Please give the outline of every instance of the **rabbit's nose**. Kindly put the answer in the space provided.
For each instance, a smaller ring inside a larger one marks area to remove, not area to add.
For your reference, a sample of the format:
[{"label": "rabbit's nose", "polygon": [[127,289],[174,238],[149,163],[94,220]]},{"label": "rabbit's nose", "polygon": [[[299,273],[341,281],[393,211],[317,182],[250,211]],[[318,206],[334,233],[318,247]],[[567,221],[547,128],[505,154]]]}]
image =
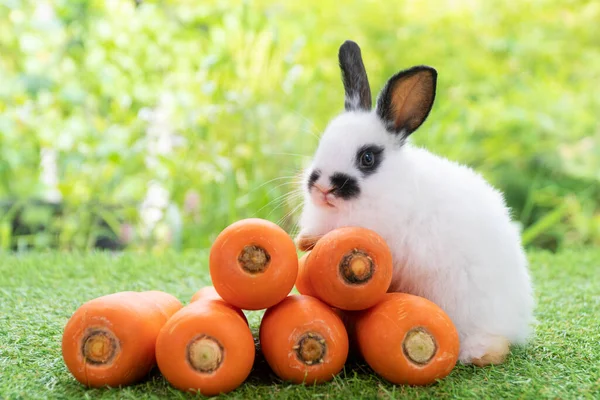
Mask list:
[{"label": "rabbit's nose", "polygon": [[327,189],[320,185],[316,183],[313,183],[314,187],[318,189],[322,194],[326,195],[330,193],[334,190],[333,188],[329,188]]}]

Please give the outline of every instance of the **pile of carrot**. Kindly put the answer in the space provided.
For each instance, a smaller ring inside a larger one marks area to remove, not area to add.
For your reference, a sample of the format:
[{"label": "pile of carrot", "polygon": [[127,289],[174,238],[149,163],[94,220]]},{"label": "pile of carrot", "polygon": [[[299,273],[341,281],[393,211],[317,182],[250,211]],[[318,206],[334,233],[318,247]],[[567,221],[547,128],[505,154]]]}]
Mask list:
[{"label": "pile of carrot", "polygon": [[[344,368],[350,349],[356,349],[377,374],[395,384],[426,385],[448,376],[457,362],[459,347],[458,334],[450,318],[435,304],[421,297],[400,293],[387,293],[392,279],[392,255],[384,239],[368,228],[346,227],[333,230],[318,240],[313,249],[299,258],[293,240],[281,227],[269,221],[253,218],[236,222],[224,229],[215,240],[210,250],[209,265],[212,284],[197,291],[185,307],[178,299],[163,291],[119,292],[96,298],[81,305],[66,323],[62,341],[63,359],[68,369],[79,382],[90,387],[119,387],[141,382],[155,366],[174,388],[210,396],[232,391],[244,383],[251,373],[255,358],[255,343],[244,310],[265,310],[260,323],[259,338],[262,354],[273,371],[281,380],[298,384],[318,384],[332,380]],[[290,294],[294,286],[300,294]]]}]

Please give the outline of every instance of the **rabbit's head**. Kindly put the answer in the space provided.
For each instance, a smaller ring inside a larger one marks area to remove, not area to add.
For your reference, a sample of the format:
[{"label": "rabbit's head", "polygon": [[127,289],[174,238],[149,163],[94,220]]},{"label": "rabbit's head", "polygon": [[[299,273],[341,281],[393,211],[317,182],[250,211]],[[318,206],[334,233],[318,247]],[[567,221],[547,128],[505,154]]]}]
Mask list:
[{"label": "rabbit's head", "polygon": [[[310,236],[323,234],[330,230],[347,223],[349,214],[377,212],[374,208],[382,206],[378,200],[385,192],[394,191],[394,183],[402,172],[402,150],[408,137],[425,121],[432,107],[435,96],[437,71],[429,66],[417,66],[399,72],[391,77],[377,97],[376,106],[372,109],[371,93],[359,46],[351,41],[345,41],[339,49],[339,61],[345,93],[345,111],[333,119],[324,131],[311,164],[305,171],[302,185],[305,192],[303,212],[300,221],[299,248],[310,249]],[[307,243],[300,242],[308,238]]]}]

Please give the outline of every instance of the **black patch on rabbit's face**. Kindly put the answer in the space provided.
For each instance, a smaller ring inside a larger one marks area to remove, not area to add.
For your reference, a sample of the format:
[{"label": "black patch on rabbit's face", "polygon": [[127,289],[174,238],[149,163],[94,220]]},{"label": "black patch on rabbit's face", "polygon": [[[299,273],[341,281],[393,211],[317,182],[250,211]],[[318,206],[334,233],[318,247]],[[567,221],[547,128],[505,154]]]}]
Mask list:
[{"label": "black patch on rabbit's face", "polygon": [[356,167],[362,172],[363,176],[368,176],[376,172],[380,165],[383,160],[383,155],[384,147],[372,144],[370,144],[361,147],[356,153],[355,162]]},{"label": "black patch on rabbit's face", "polygon": [[338,173],[333,174],[330,178],[332,189],[331,193],[337,197],[341,198],[345,200],[349,200],[355,198],[360,194],[360,190],[357,179],[350,176],[344,173]]},{"label": "black patch on rabbit's face", "polygon": [[321,174],[320,170],[316,169],[310,174],[308,181],[308,187],[309,191],[313,187],[315,183],[319,178]]}]

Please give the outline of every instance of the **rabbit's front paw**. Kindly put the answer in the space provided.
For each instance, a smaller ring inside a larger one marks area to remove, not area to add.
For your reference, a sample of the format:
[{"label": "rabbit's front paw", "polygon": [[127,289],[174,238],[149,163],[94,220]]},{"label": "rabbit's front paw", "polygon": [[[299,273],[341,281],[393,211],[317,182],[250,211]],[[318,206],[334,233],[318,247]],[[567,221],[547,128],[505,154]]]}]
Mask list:
[{"label": "rabbit's front paw", "polygon": [[301,233],[296,237],[295,241],[297,248],[302,251],[307,251],[312,250],[317,242],[322,236],[320,235],[309,235]]},{"label": "rabbit's front paw", "polygon": [[477,335],[466,338],[461,345],[459,358],[462,363],[467,364],[472,364],[481,367],[494,364],[495,365],[502,364],[505,360],[510,351],[510,344],[508,340],[501,336],[481,336]]}]

